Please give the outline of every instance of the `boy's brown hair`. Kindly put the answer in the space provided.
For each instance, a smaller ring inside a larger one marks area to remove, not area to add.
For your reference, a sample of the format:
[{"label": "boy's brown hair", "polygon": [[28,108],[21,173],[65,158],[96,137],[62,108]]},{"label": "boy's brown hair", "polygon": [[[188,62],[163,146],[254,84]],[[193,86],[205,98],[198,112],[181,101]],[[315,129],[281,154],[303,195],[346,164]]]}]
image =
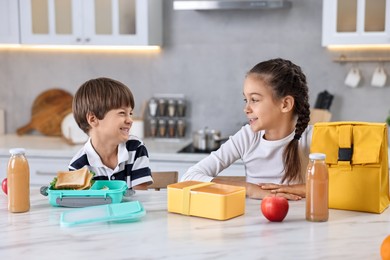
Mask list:
[{"label": "boy's brown hair", "polygon": [[100,77],[102,78],[91,79],[82,84],[75,94],[72,106],[74,118],[78,125],[84,132],[88,134],[90,127],[87,120],[87,115],[90,113],[94,114],[99,120],[103,119],[107,112],[113,109],[117,109],[123,107],[129,107],[134,108],[135,104],[133,95],[128,87],[119,81],[108,78]]}]

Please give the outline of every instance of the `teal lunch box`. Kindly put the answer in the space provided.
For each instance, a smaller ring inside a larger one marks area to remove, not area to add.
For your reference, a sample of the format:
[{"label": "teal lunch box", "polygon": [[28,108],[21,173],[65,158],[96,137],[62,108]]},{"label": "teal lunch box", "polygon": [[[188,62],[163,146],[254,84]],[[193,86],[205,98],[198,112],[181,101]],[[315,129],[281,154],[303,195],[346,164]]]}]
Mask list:
[{"label": "teal lunch box", "polygon": [[120,203],[127,192],[127,185],[125,181],[117,180],[98,180],[93,183],[90,189],[84,190],[57,190],[46,187],[41,187],[41,195],[48,196],[50,204],[53,206],[72,207],[83,207],[107,204],[116,203]]}]

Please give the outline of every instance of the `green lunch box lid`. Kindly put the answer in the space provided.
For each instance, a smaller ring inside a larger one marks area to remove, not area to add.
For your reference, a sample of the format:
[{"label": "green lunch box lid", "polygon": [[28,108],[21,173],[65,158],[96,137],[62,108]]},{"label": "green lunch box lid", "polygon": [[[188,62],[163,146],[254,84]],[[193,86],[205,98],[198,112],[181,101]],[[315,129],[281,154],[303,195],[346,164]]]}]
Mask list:
[{"label": "green lunch box lid", "polygon": [[86,207],[78,209],[69,210],[62,213],[60,219],[60,225],[66,227],[82,224],[86,224],[90,223],[111,221],[118,222],[132,222],[140,220],[146,213],[142,205],[139,201],[131,201],[122,203],[110,204],[95,206]]}]

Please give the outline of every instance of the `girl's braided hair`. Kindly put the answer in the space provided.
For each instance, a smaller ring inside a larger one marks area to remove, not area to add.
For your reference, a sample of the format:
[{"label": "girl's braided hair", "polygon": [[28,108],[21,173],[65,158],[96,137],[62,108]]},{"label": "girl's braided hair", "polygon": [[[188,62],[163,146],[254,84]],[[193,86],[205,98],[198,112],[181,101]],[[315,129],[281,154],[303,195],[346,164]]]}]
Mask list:
[{"label": "girl's braided hair", "polygon": [[262,62],[254,66],[247,74],[258,74],[267,85],[272,89],[275,100],[280,99],[289,95],[294,98],[294,105],[293,112],[297,119],[295,130],[295,136],[285,148],[283,155],[285,173],[282,179],[282,183],[286,180],[288,184],[293,181],[304,182],[302,174],[301,175],[302,169],[299,150],[299,139],[306,128],[310,120],[310,106],[308,100],[308,88],[305,76],[300,67],[288,60],[278,58]]}]

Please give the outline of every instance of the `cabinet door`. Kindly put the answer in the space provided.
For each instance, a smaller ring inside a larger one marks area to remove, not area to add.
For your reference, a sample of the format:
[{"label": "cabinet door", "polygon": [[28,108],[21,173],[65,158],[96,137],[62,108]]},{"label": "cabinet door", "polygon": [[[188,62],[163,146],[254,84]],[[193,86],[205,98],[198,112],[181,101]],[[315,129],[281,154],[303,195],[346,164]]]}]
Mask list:
[{"label": "cabinet door", "polygon": [[68,171],[68,165],[71,159],[59,158],[54,159],[50,158],[28,158],[30,169],[30,184],[35,185],[48,186],[53,179],[57,176],[58,171]]},{"label": "cabinet door", "polygon": [[81,1],[77,0],[20,0],[20,16],[21,44],[83,44],[83,30]]},{"label": "cabinet door", "polygon": [[18,2],[14,0],[0,0],[0,44],[6,43],[19,44],[19,31],[18,8]]},{"label": "cabinet door", "polygon": [[323,6],[322,45],[325,46],[331,45],[364,44],[386,44],[390,43],[390,0],[377,0],[373,1],[365,0],[323,0]]},{"label": "cabinet door", "polygon": [[84,22],[85,38],[88,39],[90,44],[103,45],[161,45],[162,13],[162,1],[150,0],[83,0],[84,18]]}]

